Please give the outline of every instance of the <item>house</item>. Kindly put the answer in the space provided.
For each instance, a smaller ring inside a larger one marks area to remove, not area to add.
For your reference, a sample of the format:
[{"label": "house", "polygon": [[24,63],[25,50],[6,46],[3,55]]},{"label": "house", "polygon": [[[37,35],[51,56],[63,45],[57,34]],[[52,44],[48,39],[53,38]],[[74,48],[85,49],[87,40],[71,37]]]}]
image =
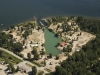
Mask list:
[{"label": "house", "polygon": [[59,44],[63,47],[68,44],[66,42],[62,42]]},{"label": "house", "polygon": [[30,47],[38,46],[38,44],[31,44]]}]

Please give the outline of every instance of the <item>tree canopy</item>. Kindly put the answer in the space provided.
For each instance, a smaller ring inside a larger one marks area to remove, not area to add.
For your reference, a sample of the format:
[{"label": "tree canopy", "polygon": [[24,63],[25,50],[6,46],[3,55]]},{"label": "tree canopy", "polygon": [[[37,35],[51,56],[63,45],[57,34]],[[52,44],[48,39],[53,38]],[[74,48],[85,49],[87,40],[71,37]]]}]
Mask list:
[{"label": "tree canopy", "polygon": [[32,75],[36,75],[37,73],[37,69],[34,65],[32,68]]},{"label": "tree canopy", "polygon": [[[56,67],[55,75],[57,74],[58,75],[67,75],[65,74],[70,75],[99,75],[100,73],[100,19],[93,19],[89,18],[77,17],[76,19],[76,23],[80,26],[81,30],[88,32],[92,34],[96,35],[96,38],[90,41],[85,45],[83,46],[81,51],[77,52],[75,52],[72,56],[68,56],[68,59],[64,60],[61,64],[61,68],[60,66],[58,67]],[[67,72],[66,73],[66,74],[63,73]]]}]

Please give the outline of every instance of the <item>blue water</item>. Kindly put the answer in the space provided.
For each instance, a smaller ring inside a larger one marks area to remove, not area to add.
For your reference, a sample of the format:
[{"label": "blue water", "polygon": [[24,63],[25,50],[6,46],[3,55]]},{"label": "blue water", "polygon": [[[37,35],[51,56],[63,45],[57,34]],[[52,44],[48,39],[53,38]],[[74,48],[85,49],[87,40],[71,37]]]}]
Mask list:
[{"label": "blue water", "polygon": [[21,22],[25,22],[24,21],[33,19],[34,15],[35,16],[39,19],[46,17],[55,16],[68,16],[72,15],[70,16],[76,15],[74,16],[80,15],[90,17],[100,18],[100,0],[0,0],[0,24],[5,24],[2,26],[0,26],[0,30],[8,27],[8,26],[17,24]]}]

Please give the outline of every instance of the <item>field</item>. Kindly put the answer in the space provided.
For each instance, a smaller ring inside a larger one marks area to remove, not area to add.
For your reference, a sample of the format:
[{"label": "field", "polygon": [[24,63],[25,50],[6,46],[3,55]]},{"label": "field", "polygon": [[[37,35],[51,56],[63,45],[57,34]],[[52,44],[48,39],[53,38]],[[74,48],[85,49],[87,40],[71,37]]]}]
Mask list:
[{"label": "field", "polygon": [[21,62],[21,60],[7,53],[3,51],[0,51],[0,61],[5,61],[6,63],[10,63],[17,64]]}]

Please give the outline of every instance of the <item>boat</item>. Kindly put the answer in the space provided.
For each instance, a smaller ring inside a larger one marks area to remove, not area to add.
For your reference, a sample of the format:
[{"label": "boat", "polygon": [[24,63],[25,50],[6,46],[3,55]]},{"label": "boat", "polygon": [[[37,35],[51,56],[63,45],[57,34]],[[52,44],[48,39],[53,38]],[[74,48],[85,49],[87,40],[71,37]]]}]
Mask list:
[{"label": "boat", "polygon": [[37,19],[34,15],[34,20],[36,20]]},{"label": "boat", "polygon": [[0,25],[3,26],[3,24]]},{"label": "boat", "polygon": [[42,26],[44,26],[44,24],[40,21],[39,21]]}]

